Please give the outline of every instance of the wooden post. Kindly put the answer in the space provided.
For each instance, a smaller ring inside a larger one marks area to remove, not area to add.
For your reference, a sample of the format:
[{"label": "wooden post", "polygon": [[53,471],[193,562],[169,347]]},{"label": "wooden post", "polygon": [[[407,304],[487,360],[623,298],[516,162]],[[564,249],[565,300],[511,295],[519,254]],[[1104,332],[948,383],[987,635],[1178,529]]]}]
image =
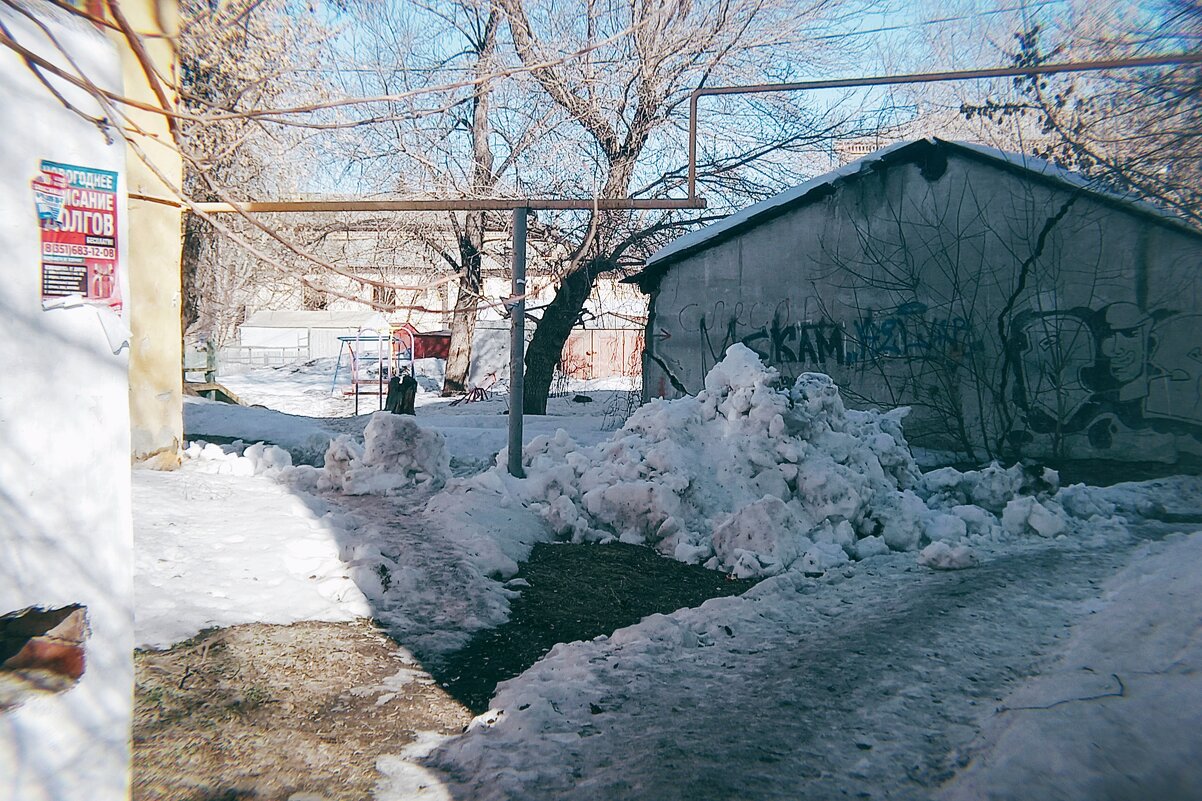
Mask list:
[{"label": "wooden post", "polygon": [[218,351],[215,338],[210,335],[206,341],[206,367],[204,375],[204,379],[206,383],[216,383],[217,378],[218,358]]}]

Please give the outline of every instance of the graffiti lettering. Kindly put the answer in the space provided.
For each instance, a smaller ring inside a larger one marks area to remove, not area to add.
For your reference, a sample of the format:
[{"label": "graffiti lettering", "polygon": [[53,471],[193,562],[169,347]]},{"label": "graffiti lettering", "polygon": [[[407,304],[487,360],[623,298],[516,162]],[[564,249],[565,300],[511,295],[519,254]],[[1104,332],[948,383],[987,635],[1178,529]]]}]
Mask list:
[{"label": "graffiti lettering", "polygon": [[702,344],[701,367],[703,373],[720,360],[728,347],[738,341],[755,351],[766,362],[789,374],[797,367],[808,369],[828,369],[832,366],[851,366],[881,358],[924,359],[934,358],[960,360],[978,348],[970,321],[963,317],[932,317],[924,304],[909,303],[887,312],[869,310],[853,323],[853,333],[849,337],[844,323],[828,319],[794,322],[790,321],[790,303],[786,300],[776,306],[770,318],[755,320],[755,305],[716,303],[708,314],[689,320],[689,312],[697,307],[686,307],[681,313],[681,326],[698,332]]},{"label": "graffiti lettering", "polygon": [[[770,319],[758,326],[752,322],[753,310],[738,304],[729,309],[721,302],[716,304],[709,315],[702,315],[696,323],[702,345],[701,360],[702,374],[723,357],[727,347],[740,342],[754,351],[767,363],[777,367],[788,376],[800,367],[818,369],[847,363],[844,330],[841,324],[829,320],[797,322],[789,321],[789,303],[785,300],[776,307]],[[681,324],[686,324],[683,310]]]},{"label": "graffiti lettering", "polygon": [[800,364],[807,365],[826,365],[828,361],[841,365],[845,363],[845,353],[842,330],[840,326],[832,322],[791,323],[782,325],[778,317],[774,319],[771,325],[743,336],[738,341],[755,351],[768,363],[778,365]]},{"label": "graffiti lettering", "polygon": [[930,318],[927,314],[927,306],[910,302],[885,315],[870,309],[855,322],[856,348],[850,349],[847,355],[849,363],[882,358],[946,358],[958,360],[972,353],[974,349],[974,338],[971,322],[963,317]]}]

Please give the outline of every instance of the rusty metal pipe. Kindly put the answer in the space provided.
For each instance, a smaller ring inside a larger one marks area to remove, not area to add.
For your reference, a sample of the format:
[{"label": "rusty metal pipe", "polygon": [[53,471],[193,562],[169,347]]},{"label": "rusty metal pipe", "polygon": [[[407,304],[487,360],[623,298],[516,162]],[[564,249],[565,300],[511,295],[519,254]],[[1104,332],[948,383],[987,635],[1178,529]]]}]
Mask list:
[{"label": "rusty metal pipe", "polygon": [[704,88],[698,88],[691,93],[689,107],[688,160],[688,199],[696,199],[696,158],[698,99],[705,96],[733,95],[892,85],[910,83],[927,83],[990,78],[1030,76],[1048,74],[1126,69],[1202,63],[1202,53],[1188,54],[1166,54],[1142,57],[1048,64],[1025,67],[1002,67],[971,70],[869,77],[819,80],[805,82]]},{"label": "rusty metal pipe", "polygon": [[534,210],[643,210],[698,209],[705,208],[705,200],[698,198],[656,199],[602,198],[511,199],[507,198],[485,199],[475,198],[445,199],[365,200],[343,201],[252,201],[236,203],[212,202],[194,204],[195,210],[206,213],[230,213],[234,212],[261,213],[352,212],[484,211],[511,211],[522,208]]}]

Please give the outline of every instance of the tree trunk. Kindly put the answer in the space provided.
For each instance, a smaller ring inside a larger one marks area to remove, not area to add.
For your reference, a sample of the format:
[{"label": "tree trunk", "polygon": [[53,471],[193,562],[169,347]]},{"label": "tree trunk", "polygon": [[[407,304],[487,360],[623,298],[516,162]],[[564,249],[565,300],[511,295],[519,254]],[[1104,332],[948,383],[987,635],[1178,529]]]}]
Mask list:
[{"label": "tree trunk", "polygon": [[598,270],[596,262],[588,262],[564,278],[553,300],[546,308],[527,347],[525,359],[524,412],[530,414],[545,414],[548,396],[555,369],[561,358],[563,349],[584,305],[591,293]]},{"label": "tree trunk", "polygon": [[[452,318],[450,345],[442,394],[446,396],[467,392],[473,341],[482,284],[481,270],[487,221],[484,212],[467,214],[463,231],[459,237],[460,273],[456,303]],[[472,177],[473,191],[482,195],[495,185],[494,158],[490,143],[491,127],[489,119],[490,101],[490,86],[487,80],[497,45],[497,30],[501,12],[494,7],[489,14],[480,41],[476,43],[478,57],[474,66],[478,81],[473,94],[472,116],[473,173]]]},{"label": "tree trunk", "polygon": [[182,300],[181,305],[181,330],[185,332],[200,319],[200,291],[198,274],[202,245],[206,237],[212,236],[213,232],[206,222],[196,214],[184,213],[184,222],[181,265]]},{"label": "tree trunk", "polygon": [[442,392],[443,396],[462,394],[467,391],[474,332],[478,314],[478,304],[481,288],[481,253],[477,250],[474,254],[467,252],[471,243],[461,242],[462,269],[458,282],[458,292],[452,317],[450,344]]}]

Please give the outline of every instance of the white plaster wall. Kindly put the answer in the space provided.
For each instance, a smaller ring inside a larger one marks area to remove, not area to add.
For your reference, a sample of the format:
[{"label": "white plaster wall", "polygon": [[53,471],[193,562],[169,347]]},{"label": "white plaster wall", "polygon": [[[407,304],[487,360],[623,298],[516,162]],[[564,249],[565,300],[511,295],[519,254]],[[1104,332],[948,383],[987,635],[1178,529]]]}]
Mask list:
[{"label": "white plaster wall", "polygon": [[[0,716],[0,799],[16,801],[113,801],[128,797],[129,742],[133,676],[132,543],[130,516],[130,434],[126,355],[113,353],[95,310],[88,308],[42,310],[40,295],[39,232],[30,184],[44,159],[123,173],[125,151],[120,141],[108,145],[98,129],[63,107],[39,84],[16,54],[0,48],[0,105],[6,121],[0,133],[0,250],[5,262],[0,286],[0,614],[33,605],[52,607],[79,602],[87,607],[92,633],[86,644],[87,670],[77,687],[59,695],[38,697]],[[119,61],[111,45],[92,27],[40,3],[30,5],[87,74],[109,89],[120,88]],[[11,8],[0,6],[0,19],[20,42],[58,63],[65,61],[34,24]],[[122,174],[119,200],[121,264],[126,265],[125,180]],[[99,111],[84,93],[61,84],[60,89],[76,106],[94,115]]]}]

